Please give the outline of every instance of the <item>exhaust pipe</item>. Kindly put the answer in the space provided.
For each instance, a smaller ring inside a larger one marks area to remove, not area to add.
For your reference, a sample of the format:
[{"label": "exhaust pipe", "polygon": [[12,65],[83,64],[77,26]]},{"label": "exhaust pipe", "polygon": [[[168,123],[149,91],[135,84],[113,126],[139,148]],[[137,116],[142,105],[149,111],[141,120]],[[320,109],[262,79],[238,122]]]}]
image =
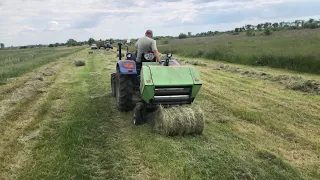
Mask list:
[{"label": "exhaust pipe", "polygon": [[118,43],[119,51],[119,59],[120,61],[122,57],[121,54],[122,56],[121,49],[122,43]]}]

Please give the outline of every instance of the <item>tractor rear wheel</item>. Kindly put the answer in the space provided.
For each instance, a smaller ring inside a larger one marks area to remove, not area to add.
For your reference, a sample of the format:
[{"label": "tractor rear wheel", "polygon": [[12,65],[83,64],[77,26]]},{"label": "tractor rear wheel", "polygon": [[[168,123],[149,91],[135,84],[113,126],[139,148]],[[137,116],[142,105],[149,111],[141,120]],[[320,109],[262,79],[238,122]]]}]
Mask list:
[{"label": "tractor rear wheel", "polygon": [[111,81],[112,95],[114,97],[116,97],[116,73],[112,73],[111,76]]},{"label": "tractor rear wheel", "polygon": [[132,107],[133,90],[133,86],[132,77],[129,75],[124,75],[117,72],[116,75],[116,93],[117,103],[119,110],[123,112],[128,111],[130,111]]}]

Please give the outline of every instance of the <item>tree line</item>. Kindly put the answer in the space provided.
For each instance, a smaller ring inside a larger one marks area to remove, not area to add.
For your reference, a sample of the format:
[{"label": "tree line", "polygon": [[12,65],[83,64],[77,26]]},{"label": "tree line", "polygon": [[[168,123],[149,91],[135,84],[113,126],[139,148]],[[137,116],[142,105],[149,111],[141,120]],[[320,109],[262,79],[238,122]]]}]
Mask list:
[{"label": "tree line", "polygon": [[222,34],[231,34],[236,35],[241,33],[244,32],[249,36],[254,36],[256,32],[263,31],[262,35],[271,35],[273,30],[274,31],[288,30],[301,29],[313,29],[320,28],[320,19],[316,20],[311,18],[312,19],[306,20],[296,20],[292,22],[276,22],[272,23],[270,22],[260,23],[256,25],[254,25],[248,24],[241,27],[238,27],[233,30],[225,31],[224,32],[214,31],[203,32],[192,35],[190,31],[188,34],[182,33],[179,34],[178,38],[181,39],[191,37],[201,37],[212,36]]},{"label": "tree line", "polygon": [[[273,23],[269,22],[261,23],[254,25],[248,24],[241,27],[238,27],[233,30],[218,32],[220,31],[210,31],[198,33],[194,35],[190,32],[186,33],[181,33],[177,36],[155,36],[154,39],[157,40],[162,40],[163,43],[169,43],[169,40],[174,39],[182,39],[192,37],[202,37],[219,35],[224,34],[228,34],[237,35],[245,32],[247,36],[255,36],[255,33],[262,31],[262,34],[267,36],[272,34],[273,31],[289,30],[298,29],[313,29],[320,28],[320,20],[312,19],[307,20],[296,20],[292,22],[275,22]],[[114,39],[99,40],[95,40],[94,38],[90,38],[86,41],[77,41],[74,39],[69,39],[64,43],[54,43],[47,45],[39,44],[35,45],[19,46],[20,49],[26,48],[43,47],[48,47],[69,46],[77,46],[97,44],[102,43],[109,42],[112,44],[119,41],[124,41],[120,39],[112,40]],[[5,47],[4,43],[0,43],[0,49],[4,49]],[[10,49],[15,47],[11,46]]]}]

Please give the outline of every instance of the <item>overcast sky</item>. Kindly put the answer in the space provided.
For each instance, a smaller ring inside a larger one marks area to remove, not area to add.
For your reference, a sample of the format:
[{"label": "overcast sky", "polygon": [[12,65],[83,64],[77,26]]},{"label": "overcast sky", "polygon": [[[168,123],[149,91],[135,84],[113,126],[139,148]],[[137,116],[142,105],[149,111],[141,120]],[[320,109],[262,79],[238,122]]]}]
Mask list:
[{"label": "overcast sky", "polygon": [[91,37],[98,39],[115,38],[136,38],[144,35],[145,29],[152,29],[155,35],[177,35],[181,32],[185,33],[190,32],[194,34],[198,32],[213,31],[230,30],[246,24],[256,24],[261,22],[290,21],[297,19],[306,19],[311,18],[320,19],[320,0],[117,0],[5,0],[0,0],[0,42],[2,42],[7,46],[16,45],[39,44],[46,44],[58,42],[66,42],[70,37],[80,41],[87,40]]}]

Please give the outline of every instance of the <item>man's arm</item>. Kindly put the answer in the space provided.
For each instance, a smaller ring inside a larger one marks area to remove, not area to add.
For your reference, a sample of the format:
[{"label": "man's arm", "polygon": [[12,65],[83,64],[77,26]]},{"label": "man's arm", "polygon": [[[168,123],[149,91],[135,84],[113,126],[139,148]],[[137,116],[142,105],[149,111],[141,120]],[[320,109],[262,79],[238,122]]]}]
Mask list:
[{"label": "man's arm", "polygon": [[152,44],[152,50],[156,58],[156,62],[160,62],[160,54],[157,49],[156,43],[155,39]]}]

